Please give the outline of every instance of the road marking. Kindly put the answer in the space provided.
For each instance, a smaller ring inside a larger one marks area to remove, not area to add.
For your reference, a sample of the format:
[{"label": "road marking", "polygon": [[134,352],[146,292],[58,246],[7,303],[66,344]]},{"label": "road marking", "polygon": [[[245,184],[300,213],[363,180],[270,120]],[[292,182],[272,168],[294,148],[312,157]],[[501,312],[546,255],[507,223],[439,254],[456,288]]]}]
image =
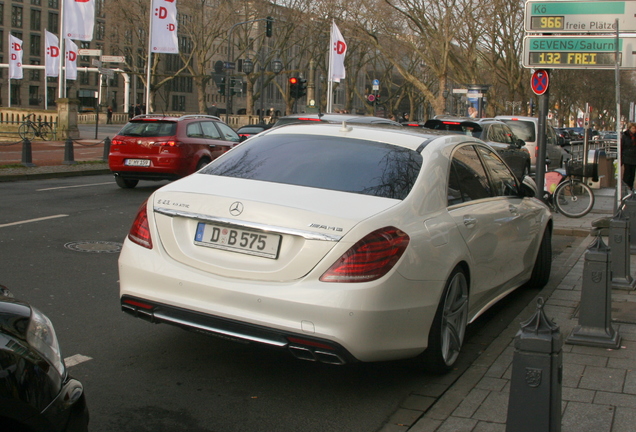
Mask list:
[{"label": "road marking", "polygon": [[58,187],[39,189],[35,191],[45,191],[61,189],[73,188],[86,187],[104,185],[111,185],[113,184],[112,180],[111,182],[107,182],[94,184],[78,185],[70,186]]},{"label": "road marking", "polygon": [[93,358],[79,354],[75,355],[71,356],[64,359],[65,366],[68,368],[93,359]]},{"label": "road marking", "polygon": [[58,214],[60,215],[56,215],[38,218],[20,221],[4,224],[0,224],[0,228],[6,227],[23,224],[27,223],[36,222],[53,219],[65,217],[66,217],[70,216],[66,214]]}]

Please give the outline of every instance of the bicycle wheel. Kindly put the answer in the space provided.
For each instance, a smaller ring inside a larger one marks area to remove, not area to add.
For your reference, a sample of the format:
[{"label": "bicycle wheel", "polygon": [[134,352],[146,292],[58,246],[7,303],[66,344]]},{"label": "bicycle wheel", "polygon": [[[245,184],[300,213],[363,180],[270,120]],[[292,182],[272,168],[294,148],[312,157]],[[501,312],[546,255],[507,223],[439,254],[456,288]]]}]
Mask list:
[{"label": "bicycle wheel", "polygon": [[46,123],[44,123],[40,125],[39,131],[39,135],[42,139],[43,140],[47,141],[50,137],[52,134],[52,130],[50,126]]},{"label": "bicycle wheel", "polygon": [[36,132],[35,128],[30,124],[28,123],[24,123],[19,126],[18,133],[21,139],[25,139],[32,140],[35,138]]},{"label": "bicycle wheel", "polygon": [[570,179],[563,182],[558,185],[554,193],[554,203],[558,211],[568,217],[575,218],[581,217],[589,213],[593,207],[595,198],[592,189],[584,183],[578,180]]}]

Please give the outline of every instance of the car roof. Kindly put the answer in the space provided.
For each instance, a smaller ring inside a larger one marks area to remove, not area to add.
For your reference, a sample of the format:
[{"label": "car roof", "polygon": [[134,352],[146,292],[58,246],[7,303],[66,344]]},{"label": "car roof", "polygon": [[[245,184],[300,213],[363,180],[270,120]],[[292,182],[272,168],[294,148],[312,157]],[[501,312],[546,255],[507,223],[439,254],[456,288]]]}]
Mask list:
[{"label": "car roof", "polygon": [[313,121],[318,122],[335,122],[340,123],[344,121],[350,123],[377,124],[375,123],[388,124],[396,126],[401,126],[401,124],[392,120],[386,118],[373,116],[368,116],[353,114],[331,113],[301,113],[280,117],[274,126],[280,126],[293,123],[305,122],[309,122]]},{"label": "car roof", "polygon": [[161,114],[142,114],[132,118],[131,121],[178,121],[198,119],[206,119],[218,121],[221,121],[220,117],[200,114],[177,116]]},{"label": "car roof", "polygon": [[272,134],[297,134],[341,137],[386,143],[403,147],[417,151],[440,138],[444,138],[439,142],[456,143],[468,141],[484,142],[467,136],[447,132],[421,128],[409,128],[386,124],[365,124],[344,122],[340,124],[327,122],[305,122],[303,123],[293,123],[280,127],[273,128],[256,135],[253,139]]}]

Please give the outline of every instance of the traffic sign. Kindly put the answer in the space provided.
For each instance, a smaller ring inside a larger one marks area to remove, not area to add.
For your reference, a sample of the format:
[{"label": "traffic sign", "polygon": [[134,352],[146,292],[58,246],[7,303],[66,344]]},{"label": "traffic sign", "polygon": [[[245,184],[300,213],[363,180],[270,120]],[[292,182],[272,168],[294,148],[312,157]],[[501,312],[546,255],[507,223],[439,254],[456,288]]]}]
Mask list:
[{"label": "traffic sign", "polygon": [[99,49],[79,49],[78,51],[78,55],[83,56],[101,56],[103,50]]},{"label": "traffic sign", "polygon": [[548,90],[549,84],[549,75],[546,70],[541,69],[535,71],[532,76],[531,81],[531,87],[533,91],[536,95],[542,95]]},{"label": "traffic sign", "polygon": [[376,98],[375,95],[371,94],[370,93],[367,97],[367,100],[370,102],[374,102]]},{"label": "traffic sign", "polygon": [[[616,38],[612,36],[602,36],[586,35],[584,36],[528,36],[524,37],[523,58],[523,66],[529,68],[545,68],[556,69],[560,68],[583,69],[614,69],[616,65],[615,55],[616,47]],[[618,41],[619,61],[621,69],[631,69],[636,68],[635,56],[631,54],[636,46],[636,37],[620,37]]]},{"label": "traffic sign", "polygon": [[122,63],[125,62],[125,56],[102,55],[99,59],[103,62]]},{"label": "traffic sign", "polygon": [[616,19],[619,19],[619,31],[624,32],[636,31],[636,2],[632,1],[530,1],[526,2],[524,20],[524,24],[526,32],[551,33],[581,33],[616,32]]},{"label": "traffic sign", "polygon": [[225,62],[224,65],[225,69],[229,69],[234,70],[236,66],[235,62]]},{"label": "traffic sign", "polygon": [[100,67],[98,69],[99,73],[105,75],[110,78],[114,78],[114,71],[111,69]]}]

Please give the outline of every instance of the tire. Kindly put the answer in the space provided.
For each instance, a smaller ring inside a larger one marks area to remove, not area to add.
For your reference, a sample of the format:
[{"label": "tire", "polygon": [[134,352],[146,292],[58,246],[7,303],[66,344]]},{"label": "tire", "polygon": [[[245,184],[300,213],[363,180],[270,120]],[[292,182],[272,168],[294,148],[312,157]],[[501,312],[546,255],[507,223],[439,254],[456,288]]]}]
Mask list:
[{"label": "tire", "polygon": [[48,141],[52,135],[52,131],[51,127],[47,124],[41,124],[39,134],[42,139],[43,140]]},{"label": "tire", "polygon": [[526,283],[526,287],[541,289],[547,284],[550,276],[551,270],[552,257],[551,232],[549,227],[546,227],[534,265],[530,280]]},{"label": "tire", "polygon": [[595,199],[591,188],[584,183],[578,180],[566,180],[558,185],[554,193],[554,203],[558,211],[568,217],[575,218],[581,217],[589,213],[593,207]]},{"label": "tire", "polygon": [[27,139],[31,141],[35,138],[36,132],[34,128],[30,125],[30,124],[24,123],[19,126],[18,133],[21,139]]},{"label": "tire", "polygon": [[127,179],[120,176],[115,176],[115,178],[117,185],[121,188],[127,189],[129,188],[133,188],[138,184],[139,180],[135,179]]},{"label": "tire", "polygon": [[196,169],[197,172],[206,166],[211,162],[209,159],[201,159],[198,163]]},{"label": "tire", "polygon": [[437,373],[446,373],[453,367],[459,355],[463,344],[468,317],[468,283],[464,271],[457,266],[447,281],[429,334],[429,345],[424,354],[424,359],[427,370]]}]

